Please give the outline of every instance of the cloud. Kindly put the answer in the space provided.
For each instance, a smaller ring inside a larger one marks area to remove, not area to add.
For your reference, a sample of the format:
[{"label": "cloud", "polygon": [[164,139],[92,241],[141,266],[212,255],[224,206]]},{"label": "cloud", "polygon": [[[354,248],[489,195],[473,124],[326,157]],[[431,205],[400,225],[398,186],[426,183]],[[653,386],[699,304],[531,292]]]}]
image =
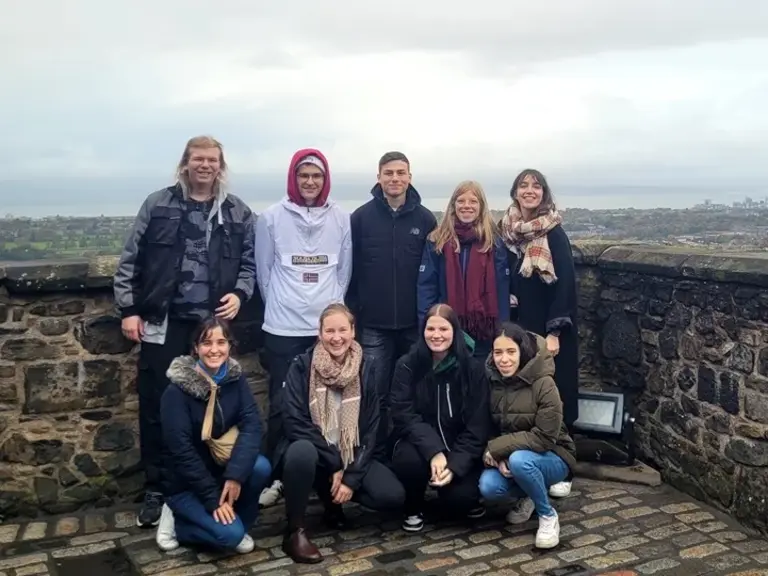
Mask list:
[{"label": "cloud", "polygon": [[367,3],[338,0],[332,4],[302,0],[268,6],[243,0],[185,1],[72,0],[47,7],[44,19],[35,3],[19,3],[0,24],[0,65],[5,85],[0,97],[0,130],[7,135],[0,147],[0,168],[5,178],[170,175],[187,137],[210,132],[223,141],[233,170],[243,174],[282,174],[294,149],[313,145],[327,152],[335,172],[372,176],[379,156],[388,149],[403,149],[411,158],[415,175],[451,179],[512,173],[525,166],[539,166],[560,181],[692,182],[746,178],[754,181],[768,176],[763,157],[768,128],[768,75],[764,63],[768,48],[768,3],[758,0],[618,3],[613,0],[438,2],[434,0]]}]

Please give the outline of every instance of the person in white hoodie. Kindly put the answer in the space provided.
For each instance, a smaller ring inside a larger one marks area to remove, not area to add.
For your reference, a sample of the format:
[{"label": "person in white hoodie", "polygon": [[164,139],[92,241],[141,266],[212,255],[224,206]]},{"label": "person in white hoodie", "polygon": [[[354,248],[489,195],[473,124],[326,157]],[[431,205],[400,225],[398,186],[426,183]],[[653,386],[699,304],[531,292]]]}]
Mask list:
[{"label": "person in white hoodie", "polygon": [[[343,302],[352,274],[352,245],[349,214],[329,198],[331,182],[328,160],[317,149],[302,149],[294,154],[289,167],[287,181],[287,196],[258,216],[255,228],[255,247],[258,285],[265,303],[263,330],[266,361],[269,374],[269,404],[267,452],[271,457],[282,434],[282,386],[291,363],[295,357],[307,351],[317,341],[317,328],[322,311],[331,303]],[[261,506],[274,505],[282,495],[282,484],[277,479],[260,497]],[[275,477],[279,477],[280,462],[272,462]]]}]

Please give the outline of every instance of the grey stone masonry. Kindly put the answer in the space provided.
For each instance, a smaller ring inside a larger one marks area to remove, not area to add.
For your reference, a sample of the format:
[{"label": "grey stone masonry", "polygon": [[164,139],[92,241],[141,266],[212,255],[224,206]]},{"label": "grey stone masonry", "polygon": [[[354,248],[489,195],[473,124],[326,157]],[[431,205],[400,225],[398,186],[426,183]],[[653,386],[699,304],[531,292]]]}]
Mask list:
[{"label": "grey stone masonry", "polygon": [[[485,518],[471,523],[432,523],[428,515],[424,532],[409,535],[399,529],[399,518],[379,516],[352,505],[347,509],[353,525],[344,533],[324,530],[317,515],[308,524],[313,538],[326,557],[319,565],[296,565],[280,549],[283,526],[283,506],[266,509],[252,533],[257,547],[250,555],[224,554],[181,548],[170,553],[161,553],[154,543],[154,531],[136,529],[134,509],[95,511],[0,526],[0,574],[7,576],[37,575],[124,574],[171,576],[217,575],[240,576],[257,574],[284,576],[295,574],[333,576],[364,574],[371,576],[441,575],[554,576],[630,576],[655,575],[768,576],[768,541],[718,511],[668,486],[648,487],[576,479],[572,496],[555,502],[561,525],[561,544],[546,552],[533,548],[536,520],[515,527],[504,522],[505,507],[493,507]],[[312,512],[320,513],[316,502]]]}]

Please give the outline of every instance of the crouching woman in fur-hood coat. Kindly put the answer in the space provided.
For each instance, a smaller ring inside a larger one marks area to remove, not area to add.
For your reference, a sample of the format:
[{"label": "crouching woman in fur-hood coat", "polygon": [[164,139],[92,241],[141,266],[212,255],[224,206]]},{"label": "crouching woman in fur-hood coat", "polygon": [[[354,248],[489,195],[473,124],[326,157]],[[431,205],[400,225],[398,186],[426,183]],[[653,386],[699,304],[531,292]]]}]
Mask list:
[{"label": "crouching woman in fur-hood coat", "polygon": [[[201,323],[194,334],[193,355],[179,357],[173,360],[167,372],[170,383],[161,399],[161,421],[165,448],[169,460],[164,493],[165,501],[157,533],[157,543],[162,550],[172,550],[182,544],[200,544],[215,548],[247,553],[255,546],[248,532],[258,518],[260,493],[270,478],[271,468],[268,460],[260,454],[261,442],[261,420],[252,392],[239,363],[229,356],[233,341],[227,322],[212,317]],[[212,446],[227,444],[224,456]]]},{"label": "crouching woman in fur-hood coat", "polygon": [[544,338],[526,331],[517,324],[503,323],[493,342],[493,348],[486,364],[491,383],[491,415],[493,423],[493,435],[486,448],[484,462],[487,467],[479,480],[480,492],[488,501],[511,497],[518,500],[507,516],[507,521],[514,524],[526,523],[536,511],[539,524],[535,545],[539,548],[554,548],[559,542],[559,519],[548,498],[548,491],[569,478],[576,463],[574,442],[569,435],[563,421],[563,406],[555,381],[555,362]]},{"label": "crouching woman in fur-hood coat", "polygon": [[330,529],[343,529],[347,523],[341,506],[352,499],[369,509],[382,510],[401,507],[405,497],[404,490],[392,471],[372,457],[375,451],[380,414],[373,360],[364,356],[361,346],[355,341],[354,316],[342,303],[328,305],[319,317],[319,340],[310,350],[294,359],[284,382],[283,409],[284,438],[277,448],[275,459],[281,463],[288,528],[283,544],[283,551],[297,563],[318,563],[324,558],[305,533],[305,513],[313,487],[325,508],[324,521]]}]

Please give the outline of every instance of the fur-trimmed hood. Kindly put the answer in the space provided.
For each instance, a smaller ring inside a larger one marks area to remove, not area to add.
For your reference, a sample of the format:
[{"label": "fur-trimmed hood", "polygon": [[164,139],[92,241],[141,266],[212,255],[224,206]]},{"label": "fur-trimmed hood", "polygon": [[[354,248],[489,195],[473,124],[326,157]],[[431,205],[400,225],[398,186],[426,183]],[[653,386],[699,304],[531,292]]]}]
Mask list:
[{"label": "fur-trimmed hood", "polygon": [[[187,394],[195,398],[202,400],[207,400],[210,394],[210,385],[204,377],[197,372],[196,367],[199,360],[189,355],[175,358],[171,363],[166,373],[169,380]],[[236,360],[229,358],[227,362],[228,366],[228,372],[225,380],[219,383],[223,385],[229,382],[239,380],[242,374],[242,369],[240,365]]]}]

